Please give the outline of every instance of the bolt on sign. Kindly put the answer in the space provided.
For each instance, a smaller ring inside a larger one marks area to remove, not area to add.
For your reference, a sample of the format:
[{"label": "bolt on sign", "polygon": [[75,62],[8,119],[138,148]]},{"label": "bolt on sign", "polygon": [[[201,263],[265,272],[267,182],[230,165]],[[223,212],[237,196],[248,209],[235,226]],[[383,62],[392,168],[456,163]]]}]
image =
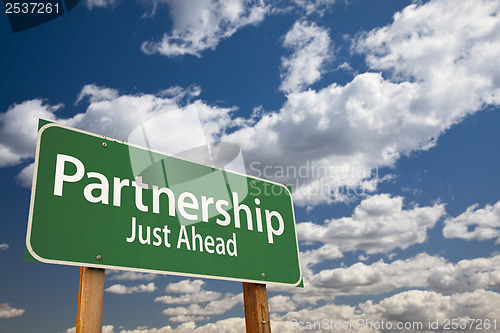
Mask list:
[{"label": "bolt on sign", "polygon": [[291,192],[284,185],[193,162],[105,137],[53,123],[42,123],[38,135],[32,192],[26,243],[26,259],[48,263],[203,277],[257,283],[274,283],[298,286],[302,281]]}]

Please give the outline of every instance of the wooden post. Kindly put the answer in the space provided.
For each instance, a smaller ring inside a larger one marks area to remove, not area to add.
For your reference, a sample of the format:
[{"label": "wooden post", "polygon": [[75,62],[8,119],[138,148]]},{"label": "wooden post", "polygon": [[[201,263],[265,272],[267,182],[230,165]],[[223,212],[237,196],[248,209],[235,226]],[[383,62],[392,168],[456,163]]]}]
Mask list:
[{"label": "wooden post", "polygon": [[80,276],[77,314],[76,327],[76,333],[98,333],[102,332],[102,322],[103,304],[104,284],[105,270],[100,268],[80,267]]},{"label": "wooden post", "polygon": [[246,332],[249,333],[271,333],[271,326],[269,316],[268,304],[266,286],[265,284],[259,284],[243,282],[243,290],[245,314]]}]

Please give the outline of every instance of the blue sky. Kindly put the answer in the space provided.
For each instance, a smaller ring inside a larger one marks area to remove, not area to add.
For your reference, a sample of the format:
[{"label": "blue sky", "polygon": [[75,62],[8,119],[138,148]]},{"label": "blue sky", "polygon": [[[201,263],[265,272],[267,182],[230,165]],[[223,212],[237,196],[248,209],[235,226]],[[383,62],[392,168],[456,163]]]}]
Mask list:
[{"label": "blue sky", "polygon": [[[294,322],[367,320],[376,323],[391,321],[405,323],[468,318],[500,320],[500,258],[499,133],[500,75],[500,1],[315,0],[273,1],[82,0],[73,10],[48,23],[17,33],[11,33],[6,15],[0,15],[0,94],[0,172],[2,180],[0,222],[0,332],[74,332],[78,291],[79,268],[23,261],[38,117],[123,140],[141,123],[175,110],[198,111],[206,141],[228,141],[240,145],[248,174],[292,185],[305,289],[268,286],[271,321],[275,332],[293,331]],[[103,332],[240,332],[245,328],[240,282],[108,271],[105,284]],[[173,146],[189,146],[197,127],[181,120],[154,137],[168,136]],[[382,331],[361,327],[360,332]]]}]

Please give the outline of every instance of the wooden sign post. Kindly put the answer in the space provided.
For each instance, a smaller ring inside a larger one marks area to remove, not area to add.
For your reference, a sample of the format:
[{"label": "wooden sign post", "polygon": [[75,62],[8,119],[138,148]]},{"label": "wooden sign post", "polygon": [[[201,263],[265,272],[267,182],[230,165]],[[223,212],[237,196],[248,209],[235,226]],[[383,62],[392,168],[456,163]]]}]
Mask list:
[{"label": "wooden sign post", "polygon": [[266,286],[265,284],[248,283],[243,282],[243,290],[245,314],[246,332],[249,333],[271,333],[271,328],[269,313]]},{"label": "wooden sign post", "polygon": [[100,268],[80,267],[80,276],[77,314],[76,327],[76,333],[98,333],[102,332],[103,297],[104,291],[104,284],[105,270]]}]

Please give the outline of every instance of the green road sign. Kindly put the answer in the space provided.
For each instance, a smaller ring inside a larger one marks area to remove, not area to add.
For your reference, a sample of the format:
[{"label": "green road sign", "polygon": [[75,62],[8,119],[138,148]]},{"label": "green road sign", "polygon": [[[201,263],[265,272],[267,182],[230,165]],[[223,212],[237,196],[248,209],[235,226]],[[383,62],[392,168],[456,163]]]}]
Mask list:
[{"label": "green road sign", "polygon": [[36,261],[59,264],[120,269],[224,279],[260,283],[299,284],[302,278],[298,255],[298,248],[291,194],[286,186],[167,155],[115,140],[48,122],[39,129],[26,246],[29,253]]}]

